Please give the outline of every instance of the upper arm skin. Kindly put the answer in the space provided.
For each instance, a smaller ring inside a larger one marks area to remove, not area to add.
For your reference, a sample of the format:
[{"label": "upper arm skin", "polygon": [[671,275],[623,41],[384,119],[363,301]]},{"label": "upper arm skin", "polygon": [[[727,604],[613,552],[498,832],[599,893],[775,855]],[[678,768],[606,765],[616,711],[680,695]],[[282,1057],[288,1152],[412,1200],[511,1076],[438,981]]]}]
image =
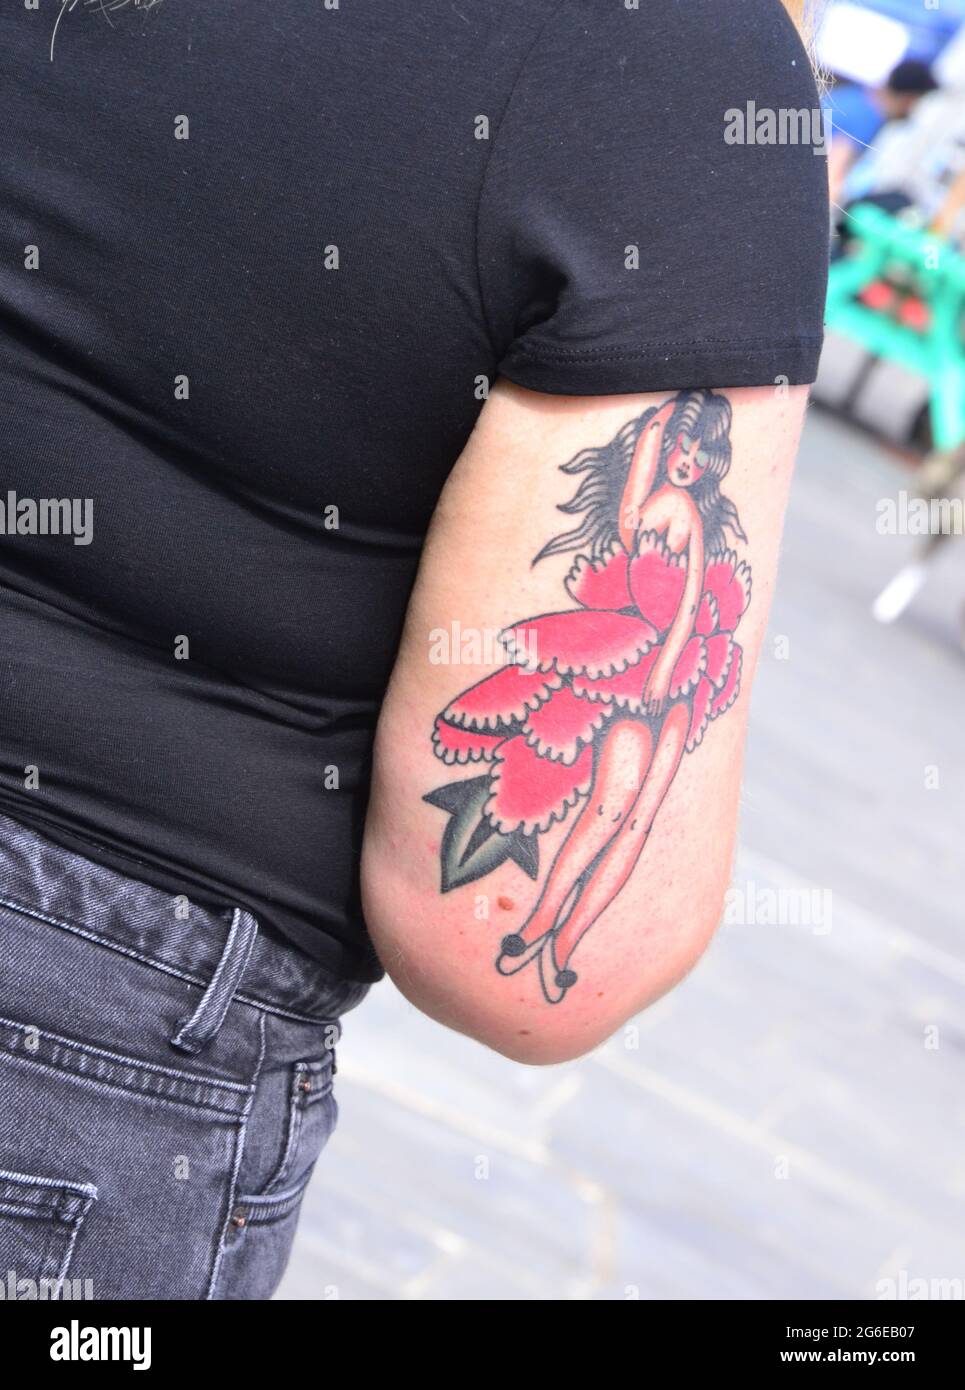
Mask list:
[{"label": "upper arm skin", "polygon": [[[548,541],[579,524],[579,514],[559,512],[588,473],[559,471],[579,451],[607,444],[632,420],[676,394],[579,398],[543,396],[501,381],[496,386],[439,501],[409,609],[404,636],[378,727],[372,792],[362,863],[363,909],[381,961],[401,991],[425,1013],[511,1057],[530,1062],[555,1062],[586,1052],[679,980],[697,960],[717,924],[730,871],[750,687],[769,610],[787,493],[807,395],[806,388],[742,388],[714,394],[730,403],[732,460],[718,487],[736,506],[747,543],[728,530],[725,544],[753,573],[747,611],[717,617],[744,649],[737,701],[708,724],[699,745],[674,762],[675,726],[690,728],[691,697],[647,687],[662,713],[648,719],[635,708],[599,700],[589,711],[608,717],[593,737],[591,791],[546,833],[537,834],[538,876],[534,881],[512,857],[444,894],[440,890],[440,845],[451,816],[425,794],[490,772],[492,760],[446,764],[434,755],[431,738],[436,717],[463,691],[501,667],[507,659],[494,634],[528,618],[579,608],[563,582],[586,545],[531,563]],[[590,664],[605,665],[614,640],[642,631],[638,611],[651,602],[650,580],[640,579],[637,610],[616,619],[605,611],[582,620],[592,633],[537,634],[537,662],[559,689],[571,682],[558,643],[584,643]],[[494,967],[504,936],[522,936],[527,960],[547,922],[560,929],[518,973],[502,974]],[[537,775],[568,777],[574,751],[567,762],[538,760]],[[565,908],[554,907],[569,872],[576,896],[569,926]],[[642,843],[638,823],[656,803],[651,832]],[[644,671],[648,658],[633,651],[628,672]],[[664,478],[664,504],[672,513],[678,498]],[[525,800],[529,788],[524,777],[506,788]],[[712,658],[707,646],[690,648],[704,666]],[[711,564],[711,526],[705,522],[702,539]],[[563,864],[550,888],[546,879],[556,856]],[[542,893],[544,906],[527,930],[526,923]],[[698,514],[684,499],[676,509],[684,517]],[[509,738],[521,725],[503,722],[501,736]],[[582,880],[573,868],[592,861]],[[661,801],[660,777],[671,779]],[[717,659],[732,640],[717,642]]]}]

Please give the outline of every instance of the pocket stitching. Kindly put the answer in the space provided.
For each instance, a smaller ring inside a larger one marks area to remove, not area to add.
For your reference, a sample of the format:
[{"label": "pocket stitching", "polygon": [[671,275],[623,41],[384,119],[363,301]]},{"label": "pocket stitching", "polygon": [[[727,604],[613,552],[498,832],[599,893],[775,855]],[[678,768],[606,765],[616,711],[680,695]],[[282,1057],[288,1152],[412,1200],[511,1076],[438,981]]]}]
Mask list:
[{"label": "pocket stitching", "polygon": [[240,1211],[244,1212],[247,1225],[259,1225],[270,1224],[285,1219],[297,1206],[313,1176],[311,1168],[291,1189],[277,1193],[239,1196],[234,1209],[236,1214]]},{"label": "pocket stitching", "polygon": [[[157,1100],[164,1103],[202,1109],[230,1118],[240,1118],[250,1098],[252,1086],[176,1070],[117,1054],[0,1016],[0,1055],[51,1070],[61,1075]],[[42,1045],[36,1052],[25,1051],[18,1043],[29,1030],[36,1034]],[[5,1036],[5,1030],[13,1035],[12,1039]]]},{"label": "pocket stitching", "polygon": [[[59,1288],[66,1277],[80,1230],[93,1204],[98,1198],[98,1188],[92,1184],[45,1178],[39,1176],[0,1170],[0,1185],[27,1189],[17,1204],[14,1198],[0,1199],[0,1212],[22,1219],[42,1222],[45,1229],[44,1239],[38,1250],[37,1263],[37,1280],[54,1282]],[[48,1272],[54,1256],[56,1238],[64,1225],[70,1233],[65,1245],[63,1255],[55,1270]]]}]

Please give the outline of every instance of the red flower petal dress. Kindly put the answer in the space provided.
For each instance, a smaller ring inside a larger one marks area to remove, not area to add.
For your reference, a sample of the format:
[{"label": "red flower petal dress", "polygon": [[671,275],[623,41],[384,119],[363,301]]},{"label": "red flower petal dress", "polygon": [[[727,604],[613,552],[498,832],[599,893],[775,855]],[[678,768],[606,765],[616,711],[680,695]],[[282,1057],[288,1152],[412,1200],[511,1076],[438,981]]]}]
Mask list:
[{"label": "red flower petal dress", "polygon": [[[541,615],[510,627],[500,635],[511,657],[508,665],[461,693],[437,718],[433,735],[434,752],[447,764],[484,763],[490,770],[489,794],[482,813],[500,834],[543,832],[588,794],[592,780],[595,746],[615,717],[629,713],[642,719],[645,684],[678,609],[686,580],[686,561],[671,552],[655,531],[641,534],[633,558],[619,545],[598,562],[579,555],[566,580],[566,590],[580,608]],[[671,675],[670,700],[688,702],[691,714],[686,750],[697,748],[710,722],[732,705],[739,691],[743,651],[732,636],[750,599],[751,571],[727,550],[708,561],[695,628]]]}]

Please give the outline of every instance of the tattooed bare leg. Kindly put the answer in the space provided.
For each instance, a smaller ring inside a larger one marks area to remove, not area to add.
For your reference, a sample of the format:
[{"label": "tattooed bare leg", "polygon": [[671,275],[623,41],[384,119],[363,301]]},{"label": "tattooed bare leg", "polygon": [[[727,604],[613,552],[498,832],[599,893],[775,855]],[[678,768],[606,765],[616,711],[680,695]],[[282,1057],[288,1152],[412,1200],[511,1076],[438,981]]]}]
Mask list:
[{"label": "tattooed bare leg", "polygon": [[535,952],[532,948],[560,925],[572,912],[590,870],[608,844],[619,832],[640,793],[651,759],[653,741],[649,726],[637,720],[620,720],[610,725],[602,746],[589,797],[569,834],[557,854],[537,902],[528,919],[518,932],[504,937],[497,967],[504,974],[514,973],[530,960]]},{"label": "tattooed bare leg", "polygon": [[677,771],[684,753],[690,718],[689,706],[681,703],[672,707],[664,721],[648,773],[629,816],[596,864],[587,884],[553,940],[553,955],[558,973],[567,971],[568,963],[581,939],[601,914],[618,895],[632,874],[648,838],[656,816]]}]

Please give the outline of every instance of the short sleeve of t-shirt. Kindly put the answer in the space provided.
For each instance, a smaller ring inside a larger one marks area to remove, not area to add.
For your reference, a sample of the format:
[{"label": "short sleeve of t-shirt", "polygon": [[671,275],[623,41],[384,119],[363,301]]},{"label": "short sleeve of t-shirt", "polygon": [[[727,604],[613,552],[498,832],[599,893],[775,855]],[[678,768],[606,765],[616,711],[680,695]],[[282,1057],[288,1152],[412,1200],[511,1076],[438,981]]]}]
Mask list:
[{"label": "short sleeve of t-shirt", "polygon": [[525,59],[495,130],[478,211],[478,257],[483,307],[502,375],[526,387],[549,393],[598,394],[814,381],[821,342],[828,246],[827,167],[821,140],[820,104],[807,55],[780,0],[645,0],[635,9],[618,0],[563,0],[549,14]]}]

